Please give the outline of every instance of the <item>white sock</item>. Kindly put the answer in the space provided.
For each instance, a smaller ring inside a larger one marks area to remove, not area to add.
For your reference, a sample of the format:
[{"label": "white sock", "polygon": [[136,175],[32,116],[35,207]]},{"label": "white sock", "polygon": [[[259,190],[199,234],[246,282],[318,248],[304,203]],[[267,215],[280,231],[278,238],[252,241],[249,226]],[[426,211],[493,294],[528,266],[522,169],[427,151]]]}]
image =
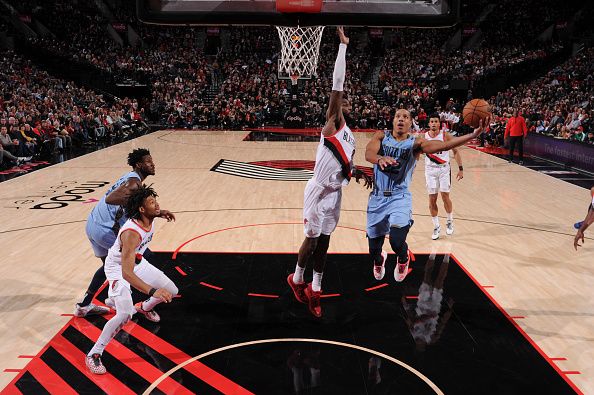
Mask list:
[{"label": "white sock", "polygon": [[153,310],[154,307],[163,301],[162,299],[153,297],[148,298],[150,299],[144,301],[141,306],[144,311],[149,311]]},{"label": "white sock", "polygon": [[303,276],[304,274],[305,268],[301,268],[297,263],[293,277],[293,282],[296,284],[300,284],[304,282]]},{"label": "white sock", "polygon": [[313,272],[312,289],[315,292],[320,292],[321,290],[321,285],[323,274],[323,273],[316,272],[315,269]]},{"label": "white sock", "polygon": [[91,356],[94,354],[99,354],[101,355],[108,344],[113,338],[121,329],[125,323],[129,321],[129,316],[125,314],[117,314],[105,324],[103,329],[97,341],[87,355]]},{"label": "white sock", "polygon": [[439,225],[439,220],[438,216],[434,216],[436,217],[431,217],[433,222],[434,228],[437,228]]},{"label": "white sock", "polygon": [[447,213],[447,221],[452,222],[453,220],[453,212],[449,213]]}]

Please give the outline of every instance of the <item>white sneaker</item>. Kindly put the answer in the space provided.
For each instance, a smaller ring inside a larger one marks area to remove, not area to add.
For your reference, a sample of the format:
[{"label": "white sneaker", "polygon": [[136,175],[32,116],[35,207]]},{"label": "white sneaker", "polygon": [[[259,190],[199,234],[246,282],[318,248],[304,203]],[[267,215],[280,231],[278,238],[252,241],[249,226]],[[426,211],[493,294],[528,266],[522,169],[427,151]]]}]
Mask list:
[{"label": "white sneaker", "polygon": [[109,313],[110,309],[106,307],[100,306],[91,303],[86,306],[81,306],[78,304],[75,305],[74,316],[79,317],[83,317],[93,315],[103,315]]},{"label": "white sneaker", "polygon": [[149,320],[153,322],[160,322],[160,316],[154,310],[146,311],[142,308],[142,302],[143,301],[136,303],[135,306],[137,312],[142,314]]},{"label": "white sneaker", "polygon": [[432,240],[436,240],[439,239],[440,233],[441,228],[439,224],[438,226],[434,228],[432,236]]},{"label": "white sneaker", "polygon": [[94,354],[91,356],[86,356],[85,360],[87,368],[88,368],[91,373],[99,375],[106,374],[106,369],[102,363],[100,354]]},{"label": "white sneaker", "polygon": [[398,257],[397,258],[396,269],[395,267],[394,275],[395,281],[400,282],[404,280],[408,273],[408,269],[410,261],[410,256],[407,256],[407,261],[404,263],[400,263]]},{"label": "white sneaker", "polygon": [[386,251],[381,251],[381,255],[383,259],[381,266],[373,265],[373,272],[375,279],[379,281],[383,279],[385,275],[385,265],[387,258],[388,255]]},{"label": "white sneaker", "polygon": [[453,221],[447,221],[446,226],[446,233],[447,235],[451,235],[455,232],[454,231]]}]

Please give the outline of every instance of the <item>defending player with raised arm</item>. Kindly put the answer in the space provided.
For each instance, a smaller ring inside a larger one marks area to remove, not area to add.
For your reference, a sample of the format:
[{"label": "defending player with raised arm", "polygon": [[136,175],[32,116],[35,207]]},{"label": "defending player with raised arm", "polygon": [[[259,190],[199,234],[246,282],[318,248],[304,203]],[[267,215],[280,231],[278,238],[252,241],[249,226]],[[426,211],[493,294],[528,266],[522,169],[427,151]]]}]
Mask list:
[{"label": "defending player with raised arm", "polygon": [[[343,96],[346,68],[345,54],[349,40],[345,35],[343,29],[339,26],[338,31],[340,43],[333,74],[333,86],[328,109],[326,115],[326,123],[322,131],[317,151],[313,177],[308,181],[304,193],[304,204],[303,213],[305,238],[300,248],[295,272],[288,276],[287,281],[299,302],[308,304],[310,312],[317,317],[321,317],[322,313],[320,302],[322,277],[331,234],[335,229],[339,220],[342,191],[342,187],[347,185],[353,175],[357,182],[364,177],[366,188],[372,187],[371,178],[355,167],[353,161],[355,150],[355,141],[353,133],[346,124],[345,116],[350,110],[350,104]],[[313,281],[308,285],[304,280],[304,271],[310,261],[313,261]]]},{"label": "defending player with raised arm", "polygon": [[[156,199],[157,195],[151,187],[141,185],[134,190],[128,198],[126,205],[126,213],[129,218],[120,229],[115,243],[109,250],[105,265],[105,272],[108,282],[108,295],[114,302],[116,306],[116,314],[105,325],[96,343],[87,355],[86,364],[89,370],[95,374],[105,374],[106,370],[101,361],[101,356],[105,348],[111,340],[132,317],[137,312],[143,314],[149,321],[160,322],[160,317],[153,308],[161,302],[171,302],[173,296],[178,293],[178,288],[163,272],[152,265],[143,257],[143,253],[147,248],[153,237],[154,229],[154,219],[161,216],[160,208]],[[148,295],[148,299],[134,305],[131,294],[131,286],[143,293]]]},{"label": "defending player with raised arm", "polygon": [[489,119],[485,119],[473,133],[460,137],[453,137],[446,141],[428,140],[423,137],[411,135],[412,118],[410,112],[404,109],[400,109],[395,112],[392,131],[377,132],[368,144],[366,150],[366,160],[374,164],[374,188],[370,195],[367,210],[367,233],[370,254],[373,262],[373,275],[378,280],[384,279],[387,254],[382,248],[385,236],[389,234],[389,240],[396,257],[395,280],[399,282],[404,280],[408,272],[409,256],[406,238],[412,224],[412,195],[409,190],[409,186],[417,159],[421,153],[431,154],[450,150],[475,138],[484,131],[484,125],[488,125]]}]

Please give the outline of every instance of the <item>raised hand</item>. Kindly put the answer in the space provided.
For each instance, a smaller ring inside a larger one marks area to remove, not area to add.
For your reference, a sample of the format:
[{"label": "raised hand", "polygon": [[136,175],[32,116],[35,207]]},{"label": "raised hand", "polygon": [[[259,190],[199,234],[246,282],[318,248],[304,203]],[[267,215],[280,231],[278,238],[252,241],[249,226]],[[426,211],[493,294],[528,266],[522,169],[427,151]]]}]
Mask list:
[{"label": "raised hand", "polygon": [[337,29],[337,32],[339,36],[341,43],[348,45],[349,43],[349,38],[345,35],[344,30],[345,29],[341,26],[340,25]]},{"label": "raised hand", "polygon": [[484,132],[490,123],[490,116],[480,120],[478,128],[474,129],[473,134],[474,137],[477,137]]}]

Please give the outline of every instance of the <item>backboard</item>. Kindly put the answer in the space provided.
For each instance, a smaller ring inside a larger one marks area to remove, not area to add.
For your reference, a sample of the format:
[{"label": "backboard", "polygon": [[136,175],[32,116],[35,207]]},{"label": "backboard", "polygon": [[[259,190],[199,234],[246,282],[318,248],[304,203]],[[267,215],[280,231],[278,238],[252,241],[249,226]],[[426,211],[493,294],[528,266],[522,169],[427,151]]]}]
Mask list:
[{"label": "backboard", "polygon": [[[138,17],[142,22],[158,24],[189,25],[240,25],[253,26],[262,25],[295,26],[337,25],[352,26],[387,27],[403,26],[432,27],[451,26],[458,21],[460,0],[382,0],[282,0],[245,0],[241,1],[231,0],[216,1],[212,0],[137,0]],[[280,8],[286,11],[286,6],[307,11],[308,12],[278,12],[281,3],[285,6]],[[322,3],[320,8],[315,7],[315,3]]]}]

